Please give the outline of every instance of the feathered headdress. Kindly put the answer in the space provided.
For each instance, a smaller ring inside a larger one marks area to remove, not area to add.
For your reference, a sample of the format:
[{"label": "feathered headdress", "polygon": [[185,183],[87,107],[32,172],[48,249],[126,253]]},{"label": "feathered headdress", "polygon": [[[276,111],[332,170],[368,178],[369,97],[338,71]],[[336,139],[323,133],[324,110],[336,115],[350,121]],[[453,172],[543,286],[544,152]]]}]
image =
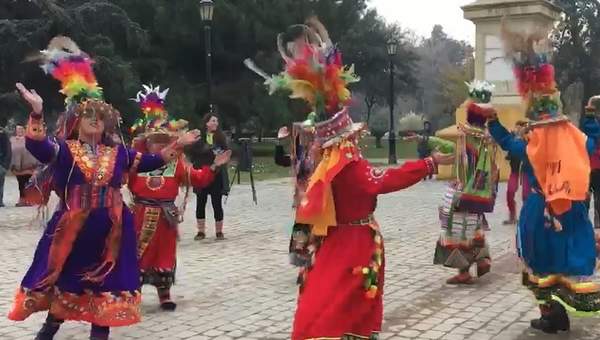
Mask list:
[{"label": "feathered headdress", "polygon": [[171,120],[167,111],[164,106],[165,100],[169,90],[160,91],[160,86],[155,87],[142,84],[143,88],[132,100],[138,103],[142,112],[142,117],[138,118],[134,124],[130,129],[132,133],[141,133],[145,135],[156,134],[175,134],[181,131],[187,127],[188,122],[184,120]]},{"label": "feathered headdress", "polygon": [[494,85],[485,81],[475,80],[472,82],[467,82],[466,84],[468,88],[468,93],[470,100],[467,110],[467,122],[471,125],[481,127],[485,126],[487,119],[485,111],[490,106],[490,102],[492,97],[492,93],[495,87]]},{"label": "feathered headdress", "polygon": [[104,101],[102,88],[98,84],[93,68],[94,61],[73,42],[69,37],[57,36],[51,40],[47,48],[30,57],[25,61],[38,61],[43,71],[50,75],[61,83],[61,93],[66,96],[66,109],[59,119],[58,128],[56,132],[57,137],[61,139],[69,139],[76,128],[81,116],[97,116],[105,122],[105,134],[113,133],[120,122],[120,112]]},{"label": "feathered headdress", "polygon": [[51,40],[46,50],[40,51],[41,67],[45,73],[50,75],[61,82],[61,93],[65,95],[67,104],[72,104],[79,103],[88,99],[99,100],[103,100],[103,95],[102,88],[98,86],[97,80],[93,70],[93,65],[94,61],[73,42],[70,38],[62,36],[57,36]]},{"label": "feathered headdress", "polygon": [[528,105],[528,114],[535,120],[543,120],[559,118],[561,115],[561,105],[559,92],[556,85],[554,67],[550,62],[548,52],[543,48],[547,40],[547,36],[541,29],[537,30],[532,33],[511,32],[503,19],[501,32],[507,58],[511,59],[513,63],[513,69],[517,84],[518,91],[521,96]]},{"label": "feathered headdress", "polygon": [[296,25],[292,26],[294,34],[289,33],[282,33],[278,35],[278,48],[282,57],[286,63],[285,70],[278,75],[270,76],[260,69],[249,59],[245,60],[245,65],[265,79],[265,83],[269,88],[270,94],[280,90],[287,90],[291,92],[290,98],[304,99],[311,107],[315,113],[318,120],[323,121],[331,118],[350,102],[351,94],[347,86],[351,83],[359,81],[359,77],[355,74],[353,66],[345,67],[342,62],[341,52],[332,44],[326,29],[315,17],[307,19],[307,25]]}]

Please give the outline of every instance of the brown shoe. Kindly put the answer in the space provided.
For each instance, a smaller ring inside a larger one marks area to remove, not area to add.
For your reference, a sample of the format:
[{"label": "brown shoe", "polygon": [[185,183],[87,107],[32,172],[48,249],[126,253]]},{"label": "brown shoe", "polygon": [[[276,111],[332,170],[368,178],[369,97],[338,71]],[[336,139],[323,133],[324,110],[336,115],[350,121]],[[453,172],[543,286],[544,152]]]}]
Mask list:
[{"label": "brown shoe", "polygon": [[447,284],[456,285],[463,284],[468,285],[473,284],[473,279],[471,275],[467,272],[465,273],[460,273],[450,278],[446,281]]},{"label": "brown shoe", "polygon": [[484,260],[480,260],[477,264],[477,276],[480,277],[488,273],[491,269],[491,261],[488,259],[482,259]]},{"label": "brown shoe", "polygon": [[225,240],[224,234],[221,232],[217,232],[216,235],[216,240]]}]

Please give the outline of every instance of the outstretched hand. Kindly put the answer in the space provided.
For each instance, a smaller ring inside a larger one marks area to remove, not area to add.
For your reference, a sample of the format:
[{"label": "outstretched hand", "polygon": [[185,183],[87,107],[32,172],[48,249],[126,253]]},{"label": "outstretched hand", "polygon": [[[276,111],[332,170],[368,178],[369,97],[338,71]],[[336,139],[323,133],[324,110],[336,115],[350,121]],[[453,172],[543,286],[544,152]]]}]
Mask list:
[{"label": "outstretched hand", "polygon": [[419,142],[421,141],[423,137],[422,136],[415,133],[411,133],[406,136],[402,137],[403,141],[415,141]]},{"label": "outstretched hand", "polygon": [[438,151],[434,151],[431,156],[436,164],[441,165],[452,165],[455,159],[455,155],[453,153],[445,154]]},{"label": "outstretched hand", "polygon": [[191,131],[187,132],[183,135],[177,140],[177,144],[184,146],[190,145],[196,142],[200,139],[202,133],[198,130],[196,129]]},{"label": "outstretched hand", "polygon": [[289,130],[286,126],[279,128],[277,138],[280,140],[287,138],[290,135]]},{"label": "outstretched hand", "polygon": [[32,89],[28,90],[22,83],[16,83],[16,87],[20,94],[23,99],[28,102],[31,107],[33,112],[37,114],[41,114],[43,107],[43,99],[38,95],[36,91]]},{"label": "outstretched hand", "polygon": [[231,150],[227,150],[227,151],[220,153],[215,156],[214,163],[217,166],[222,166],[228,163],[230,160],[232,153],[232,151]]}]

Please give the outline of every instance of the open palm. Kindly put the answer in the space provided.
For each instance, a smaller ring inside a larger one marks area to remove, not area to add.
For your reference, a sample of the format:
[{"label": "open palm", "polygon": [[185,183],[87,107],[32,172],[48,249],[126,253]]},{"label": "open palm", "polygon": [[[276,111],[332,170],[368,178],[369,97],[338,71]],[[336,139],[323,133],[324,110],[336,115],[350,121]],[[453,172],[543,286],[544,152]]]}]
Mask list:
[{"label": "open palm", "polygon": [[193,130],[186,133],[178,139],[178,144],[185,146],[190,145],[194,143],[200,139],[201,133],[199,130]]},{"label": "open palm", "polygon": [[43,99],[39,96],[35,90],[29,90],[21,83],[16,83],[16,87],[20,93],[23,99],[28,102],[32,109],[33,113],[41,114],[43,107]]},{"label": "open palm", "polygon": [[231,150],[227,150],[227,151],[220,153],[215,156],[214,164],[217,166],[221,166],[227,164],[231,158],[232,152]]}]

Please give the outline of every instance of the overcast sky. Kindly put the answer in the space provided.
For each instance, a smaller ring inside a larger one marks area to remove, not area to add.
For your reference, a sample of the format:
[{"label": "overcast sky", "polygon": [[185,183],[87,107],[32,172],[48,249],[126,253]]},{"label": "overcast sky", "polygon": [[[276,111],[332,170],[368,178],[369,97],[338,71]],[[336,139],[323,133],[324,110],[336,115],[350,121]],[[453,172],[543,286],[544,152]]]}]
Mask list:
[{"label": "overcast sky", "polygon": [[466,4],[472,3],[476,0],[371,0],[371,6],[375,7],[380,15],[390,22],[398,22],[402,27],[411,29],[421,36],[429,36],[434,25],[439,23],[444,27],[444,31],[451,37],[458,40],[465,40],[474,44],[475,36],[475,27],[470,21],[463,19],[463,13],[460,7]]}]

